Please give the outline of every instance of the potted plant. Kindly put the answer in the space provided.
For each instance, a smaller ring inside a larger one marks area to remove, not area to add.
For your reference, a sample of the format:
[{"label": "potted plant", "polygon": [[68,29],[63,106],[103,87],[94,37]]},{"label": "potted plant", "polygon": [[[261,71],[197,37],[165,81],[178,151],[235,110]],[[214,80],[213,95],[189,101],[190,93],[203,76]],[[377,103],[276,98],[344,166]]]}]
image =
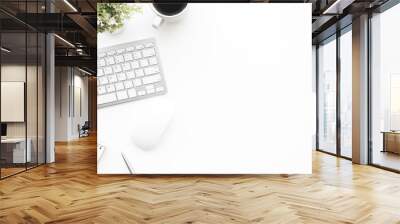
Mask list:
[{"label": "potted plant", "polygon": [[142,12],[140,6],[123,3],[98,3],[97,6],[97,29],[99,33],[108,32],[113,33],[120,29],[124,26],[124,21],[129,18],[133,14]]}]

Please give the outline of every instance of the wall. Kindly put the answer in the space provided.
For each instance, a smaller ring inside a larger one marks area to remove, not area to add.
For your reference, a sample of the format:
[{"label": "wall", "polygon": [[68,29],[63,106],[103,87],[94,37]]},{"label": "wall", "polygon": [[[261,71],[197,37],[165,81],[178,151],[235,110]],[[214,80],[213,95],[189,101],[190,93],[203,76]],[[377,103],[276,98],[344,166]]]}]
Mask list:
[{"label": "wall", "polygon": [[[2,65],[1,70],[2,68],[1,77],[1,81],[18,81],[25,82],[25,72],[26,74],[25,68],[26,70],[25,65],[21,65],[16,64],[12,65]],[[12,122],[14,123],[7,123],[7,136],[10,137],[25,137],[25,123],[21,122],[15,122],[17,123]],[[2,108],[3,111],[6,108]],[[33,94],[29,94],[27,95],[31,95]]]},{"label": "wall", "polygon": [[79,138],[78,125],[83,125],[88,119],[88,77],[83,76],[84,74],[75,68],[67,67],[56,67],[55,87],[55,141],[67,141]]},{"label": "wall", "polygon": [[[37,91],[36,87],[37,83],[36,76],[36,67],[32,66],[27,66],[27,76],[28,82],[25,81],[26,69],[25,65],[19,65],[16,64],[12,65],[2,65],[2,74],[1,81],[19,81],[27,83],[27,105],[28,111],[27,115],[28,129],[28,134],[31,133],[36,132],[36,127],[37,115],[36,111],[37,107]],[[25,137],[25,123],[21,122],[12,123],[8,123],[7,129],[7,133],[8,137]],[[39,101],[40,104],[39,107],[42,107],[42,101]],[[35,124],[31,123],[34,122]]]},{"label": "wall", "polygon": [[68,140],[69,124],[68,126],[69,108],[69,95],[68,95],[70,79],[69,75],[69,69],[66,67],[56,67],[55,72],[55,141],[64,141]]},{"label": "wall", "polygon": [[72,125],[71,133],[74,139],[75,138],[79,137],[78,126],[79,125],[83,125],[87,120],[88,122],[88,77],[84,77],[80,75],[81,73],[77,74],[79,75],[74,74],[74,83],[73,81],[74,89],[73,87],[74,91],[73,93],[75,95],[71,98],[74,100],[70,103],[73,105],[72,111],[72,115],[73,119],[70,121],[72,122],[71,127]]}]

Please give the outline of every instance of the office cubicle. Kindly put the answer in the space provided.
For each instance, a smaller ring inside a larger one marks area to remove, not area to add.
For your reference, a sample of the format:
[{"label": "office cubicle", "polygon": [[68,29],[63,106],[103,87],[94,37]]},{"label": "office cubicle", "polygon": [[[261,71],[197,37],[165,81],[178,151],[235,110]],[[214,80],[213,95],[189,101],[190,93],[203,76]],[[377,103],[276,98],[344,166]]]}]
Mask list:
[{"label": "office cubicle", "polygon": [[0,87],[1,93],[0,102],[0,118],[2,129],[2,135],[0,147],[0,179],[4,178],[37,166],[45,162],[45,55],[45,34],[26,24],[19,19],[28,13],[39,13],[42,9],[43,1],[37,1],[32,2],[24,1],[18,1],[18,4],[13,4],[8,1],[1,1],[0,6],[0,45],[1,49],[0,64]]}]

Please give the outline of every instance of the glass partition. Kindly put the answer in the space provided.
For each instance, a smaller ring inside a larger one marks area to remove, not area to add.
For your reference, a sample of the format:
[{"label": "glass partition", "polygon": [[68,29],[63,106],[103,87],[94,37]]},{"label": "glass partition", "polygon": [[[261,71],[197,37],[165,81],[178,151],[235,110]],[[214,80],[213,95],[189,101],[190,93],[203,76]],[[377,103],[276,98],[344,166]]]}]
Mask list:
[{"label": "glass partition", "polygon": [[320,44],[318,48],[318,119],[319,117],[318,126],[318,149],[327,152],[336,154],[336,92],[336,36],[333,36],[324,43]]},{"label": "glass partition", "polygon": [[0,12],[0,83],[1,96],[0,101],[1,141],[0,148],[0,177],[1,179],[39,165],[45,163],[45,81],[45,62],[46,58],[45,45],[46,43],[45,34],[26,24],[17,18],[23,17],[26,12],[31,13],[39,13],[43,12],[44,1],[0,1],[0,7],[5,10],[11,13]]},{"label": "glass partition", "polygon": [[26,168],[26,162],[30,162],[30,151],[26,149],[27,145],[26,134],[27,132],[25,103],[26,95],[26,76],[27,72],[26,59],[27,54],[26,49],[26,34],[23,32],[19,33],[2,33],[1,36],[1,89],[1,124],[2,128],[1,151],[1,176],[6,177],[25,170]]},{"label": "glass partition", "polygon": [[341,138],[340,145],[341,143],[340,151],[341,155],[348,158],[352,158],[352,37],[351,26],[344,30],[340,37],[340,123],[340,140]]}]

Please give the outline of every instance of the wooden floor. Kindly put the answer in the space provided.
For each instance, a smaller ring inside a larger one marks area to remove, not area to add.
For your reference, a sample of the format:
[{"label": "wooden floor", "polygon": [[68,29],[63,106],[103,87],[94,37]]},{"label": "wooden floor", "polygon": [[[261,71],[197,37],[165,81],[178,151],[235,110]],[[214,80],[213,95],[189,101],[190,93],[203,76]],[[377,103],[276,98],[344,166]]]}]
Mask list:
[{"label": "wooden floor", "polygon": [[96,138],[90,137],[76,142],[57,145],[57,163],[40,167],[0,181],[0,223],[172,223],[337,223],[400,223],[400,175],[372,167],[353,165],[348,161],[314,151],[314,175],[249,175],[227,176],[97,176],[96,171]]},{"label": "wooden floor", "polygon": [[1,168],[1,178],[5,178],[9,176],[14,175],[18,173],[26,171],[26,169],[31,169],[36,167],[37,166],[36,162],[35,164],[30,164],[28,163],[26,168],[24,164],[19,164],[18,167],[11,167]]},{"label": "wooden floor", "polygon": [[14,174],[25,171],[27,169],[24,167],[22,168],[1,168],[1,176],[2,178],[13,175]]},{"label": "wooden floor", "polygon": [[373,156],[373,163],[379,165],[386,167],[388,167],[396,170],[400,170],[400,154],[397,154],[389,152],[382,152],[378,150],[375,150]]}]

